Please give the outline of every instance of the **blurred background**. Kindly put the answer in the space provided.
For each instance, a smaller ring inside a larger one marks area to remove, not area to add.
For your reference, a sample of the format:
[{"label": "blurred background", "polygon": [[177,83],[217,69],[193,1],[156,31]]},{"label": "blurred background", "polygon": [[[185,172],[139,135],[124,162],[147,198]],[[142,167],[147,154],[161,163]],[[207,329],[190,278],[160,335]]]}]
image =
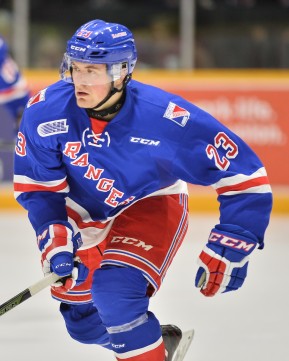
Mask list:
[{"label": "blurred background", "polygon": [[[177,69],[185,67],[201,69],[216,68],[289,68],[289,0],[96,0],[52,0],[48,1],[36,0],[0,0],[0,31],[10,43],[17,62],[21,67],[44,68],[58,67],[67,40],[82,23],[94,18],[123,23],[133,31],[136,39],[139,55],[138,68],[156,68]],[[188,42],[183,45],[184,37]],[[189,54],[193,53],[193,60]],[[186,50],[182,48],[185,44]]]},{"label": "blurred background", "polygon": [[[7,43],[8,49],[0,42],[0,240],[2,285],[0,291],[0,304],[42,277],[38,252],[34,243],[35,236],[24,210],[14,201],[12,184],[14,144],[17,132],[18,113],[26,99],[59,79],[58,70],[68,40],[79,26],[90,20],[99,18],[111,22],[123,23],[134,32],[138,53],[138,60],[134,78],[178,94],[209,112],[243,138],[257,153],[265,165],[272,184],[274,199],[273,214],[265,239],[266,246],[264,250],[253,255],[246,284],[239,292],[205,300],[193,286],[197,266],[195,261],[204,244],[213,225],[218,223],[218,206],[215,192],[209,187],[190,186],[189,206],[191,214],[188,235],[169,272],[162,289],[152,301],[152,306],[162,323],[176,323],[185,330],[192,327],[197,331],[187,359],[199,361],[241,360],[252,361],[288,360],[288,310],[289,294],[284,282],[288,280],[289,186],[289,123],[288,118],[289,88],[289,0],[27,0],[0,0],[0,34]],[[99,348],[88,347],[75,342],[66,335],[56,301],[51,300],[48,289],[1,318],[0,329],[1,360],[17,361],[21,358],[48,360],[61,358],[72,360],[87,359],[112,360],[112,355]],[[4,52],[11,55],[7,62],[4,56]]]},{"label": "blurred background", "polygon": [[[275,193],[274,211],[289,212],[289,163],[285,157],[289,150],[288,140],[289,128],[287,116],[287,104],[289,93],[289,0],[81,0],[0,0],[0,33],[8,44],[10,53],[22,74],[30,96],[58,79],[58,68],[65,50],[66,42],[80,25],[92,19],[98,18],[124,24],[134,32],[138,53],[138,61],[134,78],[163,88],[180,95],[208,111],[246,140],[262,159],[268,171]],[[11,115],[7,110],[0,90],[0,181],[3,188],[8,187],[8,192],[2,192],[2,205],[15,207],[14,200],[10,200],[10,185],[13,169],[13,145],[17,127]],[[191,187],[193,200],[191,209],[201,210],[216,209],[216,204],[211,202],[211,190],[201,190]]]}]

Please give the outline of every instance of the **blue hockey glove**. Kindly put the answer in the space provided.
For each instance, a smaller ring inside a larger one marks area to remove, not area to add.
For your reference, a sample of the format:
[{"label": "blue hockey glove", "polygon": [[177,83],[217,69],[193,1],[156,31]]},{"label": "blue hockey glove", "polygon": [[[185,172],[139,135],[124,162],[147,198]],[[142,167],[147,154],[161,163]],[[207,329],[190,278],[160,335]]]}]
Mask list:
[{"label": "blue hockey glove", "polygon": [[44,276],[52,272],[53,272],[62,277],[66,277],[62,281],[58,282],[54,285],[59,292],[65,292],[73,287],[82,283],[86,278],[88,274],[88,270],[85,265],[79,262],[75,262],[74,257],[77,250],[82,244],[82,241],[79,233],[74,236],[72,229],[62,224],[50,224],[39,232],[37,239],[38,241],[38,246],[41,252],[41,260]]},{"label": "blue hockey glove", "polygon": [[223,293],[236,290],[242,286],[247,274],[247,270],[249,258],[249,254],[255,249],[257,242],[242,235],[238,235],[227,232],[224,232],[214,228],[210,234],[208,242],[199,256],[198,263],[200,267],[197,272],[195,283],[196,287],[201,287],[201,293],[207,296],[213,296],[216,294]]},{"label": "blue hockey glove", "polygon": [[56,291],[60,293],[65,293],[77,286],[83,283],[86,279],[89,273],[89,269],[82,263],[79,257],[75,257],[74,260],[74,266],[72,270],[71,275],[63,278],[53,284],[52,283],[52,288]]}]

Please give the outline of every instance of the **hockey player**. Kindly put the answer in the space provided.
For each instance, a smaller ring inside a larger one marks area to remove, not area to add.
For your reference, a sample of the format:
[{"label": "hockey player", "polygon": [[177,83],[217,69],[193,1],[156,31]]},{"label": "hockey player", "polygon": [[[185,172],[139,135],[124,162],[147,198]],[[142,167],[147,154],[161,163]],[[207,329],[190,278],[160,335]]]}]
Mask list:
[{"label": "hockey player", "polygon": [[19,70],[17,65],[10,55],[9,52],[8,46],[5,40],[0,36],[0,105],[3,105],[8,111],[11,116],[15,122],[14,127],[18,129],[20,118],[21,120],[22,113],[29,98],[29,92],[27,84],[25,80]]},{"label": "hockey player", "polygon": [[54,272],[65,278],[52,287],[52,296],[61,302],[60,309],[71,337],[82,343],[100,345],[114,351],[117,360],[138,361],[170,361],[181,336],[177,328],[168,326],[161,327],[157,318],[149,309],[150,298],[158,291],[169,267],[185,236],[188,224],[187,183],[213,187],[217,192],[220,205],[220,222],[213,227],[199,259],[200,266],[195,282],[205,297],[236,290],[241,287],[247,274],[248,258],[255,248],[263,249],[264,233],[268,224],[272,202],[271,191],[265,169],[260,160],[242,140],[209,114],[178,96],[131,79],[137,58],[133,36],[126,26],[94,20],[80,27],[68,42],[60,71],[62,80],[48,87],[29,100],[23,116],[15,150],[15,197],[28,211],[29,219],[36,232],[44,274]]}]

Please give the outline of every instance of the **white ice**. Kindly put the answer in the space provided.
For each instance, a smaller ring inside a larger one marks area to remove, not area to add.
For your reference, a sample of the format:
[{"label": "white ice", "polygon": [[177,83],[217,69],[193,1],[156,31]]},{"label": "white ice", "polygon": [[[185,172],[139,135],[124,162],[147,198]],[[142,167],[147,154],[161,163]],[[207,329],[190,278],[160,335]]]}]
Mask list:
[{"label": "white ice", "polygon": [[[266,234],[266,248],[262,251],[255,251],[251,258],[247,280],[239,291],[205,299],[194,286],[194,276],[197,269],[196,259],[204,244],[213,225],[218,222],[217,215],[192,215],[188,234],[168,273],[160,292],[151,301],[151,309],[157,316],[162,324],[175,323],[184,330],[195,328],[195,336],[187,357],[186,361],[288,361],[289,323],[289,238],[289,216],[273,216]],[[46,289],[4,315],[0,319],[0,361],[17,361],[21,359],[32,361],[47,361],[58,360],[73,361],[86,360],[105,361],[114,360],[112,353],[97,346],[80,344],[70,338],[66,332],[65,327],[58,309],[58,303],[50,298],[49,290]],[[0,304],[37,281],[42,277],[38,252],[33,231],[24,213],[2,213],[0,215],[0,228],[1,232],[0,245],[0,275],[1,279]]]}]

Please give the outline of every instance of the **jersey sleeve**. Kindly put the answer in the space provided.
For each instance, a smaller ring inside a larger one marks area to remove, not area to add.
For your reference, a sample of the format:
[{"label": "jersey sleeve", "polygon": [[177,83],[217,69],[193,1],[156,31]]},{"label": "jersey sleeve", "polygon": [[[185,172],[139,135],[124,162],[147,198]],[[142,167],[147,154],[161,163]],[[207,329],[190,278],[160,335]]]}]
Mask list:
[{"label": "jersey sleeve", "polygon": [[66,170],[62,163],[62,155],[57,144],[57,137],[42,137],[37,130],[37,116],[28,110],[24,112],[16,143],[14,161],[14,188],[16,200],[28,211],[28,215],[31,223],[36,232],[41,227],[45,224],[59,222],[67,222],[67,216],[65,204],[65,197],[69,189],[66,179]]},{"label": "jersey sleeve", "polygon": [[272,192],[264,165],[250,147],[234,133],[207,113],[198,109],[193,118],[188,121],[184,129],[185,133],[180,142],[173,166],[173,174],[189,183],[207,186],[211,186],[215,189],[220,206],[220,224],[217,228],[237,234],[242,234],[253,239],[259,243],[259,248],[263,248],[264,234],[268,225],[272,204]]}]

